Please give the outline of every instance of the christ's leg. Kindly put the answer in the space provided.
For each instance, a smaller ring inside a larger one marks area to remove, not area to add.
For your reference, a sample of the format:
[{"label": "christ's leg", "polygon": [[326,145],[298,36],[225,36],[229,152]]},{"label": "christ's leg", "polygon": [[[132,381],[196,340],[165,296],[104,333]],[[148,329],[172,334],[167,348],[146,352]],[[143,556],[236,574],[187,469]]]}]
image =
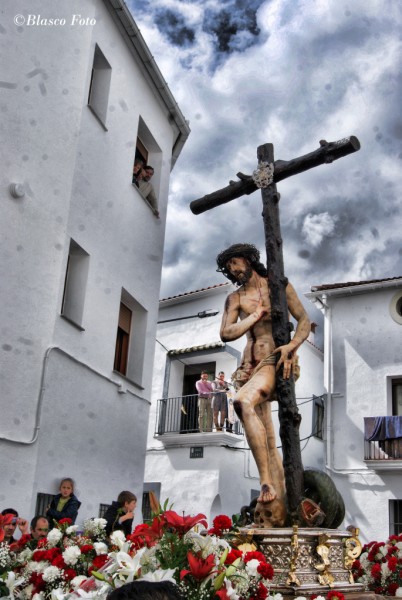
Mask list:
[{"label": "christ's leg", "polygon": [[262,413],[259,404],[266,403],[275,386],[275,367],[272,365],[266,365],[259,370],[239,391],[234,402],[235,409],[244,426],[247,439],[257,465],[260,478],[261,490],[258,502],[271,502],[277,497],[278,491],[275,487],[273,475],[276,469],[272,468],[269,445],[273,445],[271,437],[275,440],[274,432],[266,429],[266,420],[261,417]]}]

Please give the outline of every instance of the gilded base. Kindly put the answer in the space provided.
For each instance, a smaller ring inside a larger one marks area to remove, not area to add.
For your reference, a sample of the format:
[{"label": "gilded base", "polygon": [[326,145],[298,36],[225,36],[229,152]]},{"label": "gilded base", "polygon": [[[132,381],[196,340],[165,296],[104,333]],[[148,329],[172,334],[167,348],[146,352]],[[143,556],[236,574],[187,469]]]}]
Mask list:
[{"label": "gilded base", "polygon": [[270,594],[279,592],[285,596],[308,596],[313,594],[324,595],[332,589],[345,593],[360,592],[364,590],[364,586],[354,582],[351,570],[351,565],[361,552],[361,545],[357,538],[357,532],[343,531],[335,529],[311,528],[288,528],[262,529],[246,527],[240,530],[241,536],[253,542],[264,555],[275,571],[275,576],[270,588]]}]

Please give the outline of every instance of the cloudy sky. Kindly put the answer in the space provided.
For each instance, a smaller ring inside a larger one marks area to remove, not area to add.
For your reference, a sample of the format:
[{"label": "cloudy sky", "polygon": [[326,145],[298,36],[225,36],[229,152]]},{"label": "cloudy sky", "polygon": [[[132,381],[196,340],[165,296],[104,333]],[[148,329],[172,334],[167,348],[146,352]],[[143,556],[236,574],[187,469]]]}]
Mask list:
[{"label": "cloudy sky", "polygon": [[172,173],[161,298],[223,282],[223,276],[215,272],[215,257],[220,250],[235,242],[252,242],[264,250],[264,234],[261,216],[261,194],[257,192],[198,216],[192,214],[189,207],[191,201],[225,186],[240,171],[250,174],[257,167],[256,148],[269,141],[275,145],[275,159],[287,160],[317,149],[322,138],[332,142],[354,134],[361,141],[361,150],[330,165],[324,165],[278,183],[286,274],[301,294],[317,284],[398,276],[402,275],[402,221],[401,217],[402,141],[401,86],[402,3],[398,0],[209,0],[126,0],[134,17],[184,115],[190,122],[192,132]]}]

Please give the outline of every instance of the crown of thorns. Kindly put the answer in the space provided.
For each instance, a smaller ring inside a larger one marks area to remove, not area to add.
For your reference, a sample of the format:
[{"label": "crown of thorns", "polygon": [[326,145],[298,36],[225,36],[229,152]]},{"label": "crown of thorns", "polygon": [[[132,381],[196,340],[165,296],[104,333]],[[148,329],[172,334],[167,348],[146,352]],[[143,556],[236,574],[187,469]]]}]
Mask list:
[{"label": "crown of thorns", "polygon": [[224,250],[218,255],[216,260],[218,267],[217,272],[221,272],[230,279],[232,279],[231,275],[226,266],[228,261],[233,258],[241,257],[249,260],[251,264],[259,263],[260,259],[260,252],[253,244],[239,243],[240,244],[235,244]]}]

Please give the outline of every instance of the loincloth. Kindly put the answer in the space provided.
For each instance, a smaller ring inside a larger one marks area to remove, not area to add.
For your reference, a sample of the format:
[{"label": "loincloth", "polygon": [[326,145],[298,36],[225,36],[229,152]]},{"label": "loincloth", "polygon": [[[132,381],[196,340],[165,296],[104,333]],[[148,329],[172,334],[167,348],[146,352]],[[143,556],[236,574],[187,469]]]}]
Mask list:
[{"label": "loincloth", "polygon": [[277,357],[276,353],[271,353],[266,357],[261,360],[255,367],[247,367],[247,368],[242,365],[232,374],[231,379],[236,390],[237,391],[244,385],[262,368],[269,365],[275,365],[276,363]]}]

